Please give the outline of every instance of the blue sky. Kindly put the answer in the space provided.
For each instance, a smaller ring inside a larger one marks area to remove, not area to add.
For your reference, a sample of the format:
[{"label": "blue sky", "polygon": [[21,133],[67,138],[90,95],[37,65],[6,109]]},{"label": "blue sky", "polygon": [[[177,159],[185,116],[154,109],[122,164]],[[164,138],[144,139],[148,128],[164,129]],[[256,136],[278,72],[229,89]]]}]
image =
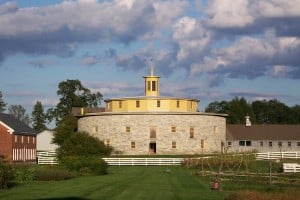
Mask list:
[{"label": "blue sky", "polygon": [[236,96],[246,98],[249,102],[265,99],[276,99],[290,106],[300,104],[300,0],[289,1],[283,0],[227,0],[195,1],[173,0],[156,1],[152,0],[115,0],[111,1],[81,0],[56,1],[44,0],[32,0],[6,1],[0,0],[0,90],[3,94],[4,101],[9,105],[23,105],[30,114],[36,101],[41,101],[46,109],[56,105],[58,98],[56,94],[58,83],[70,79],[79,79],[85,87],[102,93],[105,98],[143,95],[143,76],[149,74],[151,62],[155,67],[155,74],[161,76],[161,95],[168,96],[190,97],[200,99],[200,108],[202,112],[211,101],[230,100]]}]

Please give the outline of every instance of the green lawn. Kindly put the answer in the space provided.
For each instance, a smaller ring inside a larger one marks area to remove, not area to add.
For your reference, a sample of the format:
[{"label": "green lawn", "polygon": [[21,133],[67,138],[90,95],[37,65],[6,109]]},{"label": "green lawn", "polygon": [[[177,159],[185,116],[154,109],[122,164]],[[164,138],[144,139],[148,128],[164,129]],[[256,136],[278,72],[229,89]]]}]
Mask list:
[{"label": "green lawn", "polygon": [[[116,199],[145,200],[149,199],[154,200],[160,199],[165,200],[171,200],[182,199],[186,200],[191,199],[201,199],[210,200],[223,199],[223,193],[211,190],[207,181],[203,181],[199,177],[191,175],[191,172],[178,166],[174,167],[110,167],[110,174],[103,176],[87,176],[75,178],[70,180],[53,182],[33,182],[18,186],[9,190],[0,191],[0,199],[78,199],[107,199],[111,200]],[[169,173],[163,172],[168,168],[172,171]]]}]

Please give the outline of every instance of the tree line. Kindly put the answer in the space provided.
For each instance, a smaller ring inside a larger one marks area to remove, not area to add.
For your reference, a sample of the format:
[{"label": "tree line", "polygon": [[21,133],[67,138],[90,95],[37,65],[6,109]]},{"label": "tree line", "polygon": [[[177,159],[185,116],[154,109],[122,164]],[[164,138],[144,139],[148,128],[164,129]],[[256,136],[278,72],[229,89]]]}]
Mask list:
[{"label": "tree line", "polygon": [[242,98],[236,97],[229,101],[215,101],[211,103],[206,107],[205,112],[220,113],[228,114],[227,121],[228,124],[241,124],[245,123],[245,117],[246,115],[250,116],[251,122],[254,124],[300,124],[300,105],[296,105],[291,107],[288,106],[276,99],[269,100],[265,100],[253,101],[252,103],[248,103],[245,98],[241,97]]},{"label": "tree line", "polygon": [[[79,80],[67,80],[59,83],[57,94],[59,97],[59,101],[56,106],[45,111],[41,102],[37,101],[34,106],[30,117],[26,112],[25,108],[21,105],[10,105],[8,108],[8,113],[11,114],[29,126],[31,124],[34,129],[39,132],[43,130],[47,129],[46,124],[54,120],[57,124],[67,115],[71,114],[72,110],[72,107],[98,107],[103,99],[102,93],[98,92],[93,93],[87,88],[83,86]],[[252,103],[248,103],[245,98],[236,97],[229,101],[216,101],[212,102],[205,108],[205,112],[218,113],[227,114],[227,124],[241,124],[245,123],[245,116],[247,115],[251,117],[251,122],[255,124],[300,124],[300,105],[297,105],[290,107],[276,99],[268,100],[253,101]],[[2,93],[0,90],[0,112],[4,112],[6,109],[7,103],[4,102]]]}]

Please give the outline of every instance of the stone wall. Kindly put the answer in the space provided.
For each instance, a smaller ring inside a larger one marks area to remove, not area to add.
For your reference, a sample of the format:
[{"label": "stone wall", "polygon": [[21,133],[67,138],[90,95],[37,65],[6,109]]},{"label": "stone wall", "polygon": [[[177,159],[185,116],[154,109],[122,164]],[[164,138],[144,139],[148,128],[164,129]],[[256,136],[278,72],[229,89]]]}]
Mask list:
[{"label": "stone wall", "polygon": [[[130,113],[125,114],[111,113],[104,113],[100,115],[88,116],[79,119],[78,124],[79,131],[85,131],[114,147],[115,153],[127,155],[144,155],[150,153],[150,142],[156,145],[156,154],[200,154],[202,150],[201,147],[201,140],[204,141],[203,153],[208,153],[221,152],[221,142],[225,143],[226,120],[223,116],[203,114],[171,113],[166,114],[158,113]],[[155,132],[154,136],[150,137],[150,130]],[[192,139],[191,137],[191,128],[193,128],[194,132]]]}]

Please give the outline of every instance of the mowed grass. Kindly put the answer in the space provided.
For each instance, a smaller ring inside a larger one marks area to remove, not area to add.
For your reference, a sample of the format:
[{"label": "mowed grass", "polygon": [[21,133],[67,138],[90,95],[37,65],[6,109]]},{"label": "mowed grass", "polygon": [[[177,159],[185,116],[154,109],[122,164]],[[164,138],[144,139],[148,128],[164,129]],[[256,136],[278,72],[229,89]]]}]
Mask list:
[{"label": "mowed grass", "polygon": [[[132,200],[137,199],[150,200],[155,200],[159,199],[166,200],[170,199],[171,200],[182,199],[186,200],[191,199],[211,199],[215,200],[219,199],[223,199],[223,193],[221,192],[211,190],[208,182],[203,180],[198,177],[192,175],[190,171],[177,166],[169,167],[136,167],[110,167],[110,174],[103,176],[84,176],[64,181],[42,182],[33,182],[18,186],[9,190],[0,191],[0,199],[12,199],[16,200],[21,199],[100,199],[102,200],[107,199],[111,200],[116,199],[128,199]],[[165,173],[166,169],[170,169],[170,173]]]}]

